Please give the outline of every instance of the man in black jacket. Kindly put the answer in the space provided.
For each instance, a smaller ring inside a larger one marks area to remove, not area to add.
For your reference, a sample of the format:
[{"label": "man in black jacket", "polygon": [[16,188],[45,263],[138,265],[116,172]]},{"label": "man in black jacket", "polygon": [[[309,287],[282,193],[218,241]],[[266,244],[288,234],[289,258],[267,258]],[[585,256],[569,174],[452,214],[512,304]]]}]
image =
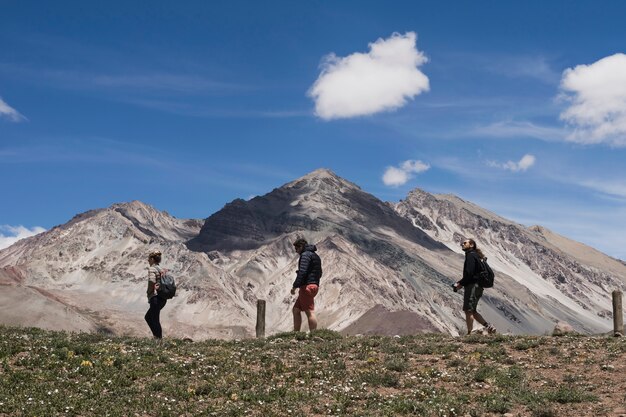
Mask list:
[{"label": "man in black jacket", "polygon": [[300,238],[295,241],[293,245],[296,252],[300,255],[296,279],[292,285],[291,294],[295,294],[297,288],[300,292],[292,310],[294,322],[294,331],[300,331],[302,321],[301,312],[305,313],[308,320],[309,330],[315,330],[317,327],[317,320],[314,313],[314,298],[317,294],[319,286],[319,282],[322,275],[322,270],[321,259],[316,253],[317,249],[315,245],[309,245],[305,239]]},{"label": "man in black jacket", "polygon": [[495,327],[486,322],[480,313],[477,312],[477,305],[483,293],[483,288],[478,285],[478,274],[482,271],[481,260],[485,258],[481,250],[477,248],[476,243],[473,239],[466,239],[461,243],[462,249],[465,253],[465,259],[462,279],[453,285],[455,291],[462,287],[464,288],[464,298],[463,309],[465,313],[468,335],[472,333],[474,319],[484,326],[489,334],[497,332]]}]

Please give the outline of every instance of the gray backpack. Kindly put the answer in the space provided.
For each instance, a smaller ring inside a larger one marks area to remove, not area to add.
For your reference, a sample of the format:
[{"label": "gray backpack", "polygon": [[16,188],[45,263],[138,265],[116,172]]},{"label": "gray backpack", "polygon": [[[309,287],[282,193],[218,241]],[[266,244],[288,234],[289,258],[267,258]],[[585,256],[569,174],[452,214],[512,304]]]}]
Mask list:
[{"label": "gray backpack", "polygon": [[157,291],[157,296],[164,299],[170,299],[174,297],[176,292],[176,284],[174,278],[170,275],[166,269],[162,269],[155,267],[159,274],[158,282],[159,284],[159,288]]}]

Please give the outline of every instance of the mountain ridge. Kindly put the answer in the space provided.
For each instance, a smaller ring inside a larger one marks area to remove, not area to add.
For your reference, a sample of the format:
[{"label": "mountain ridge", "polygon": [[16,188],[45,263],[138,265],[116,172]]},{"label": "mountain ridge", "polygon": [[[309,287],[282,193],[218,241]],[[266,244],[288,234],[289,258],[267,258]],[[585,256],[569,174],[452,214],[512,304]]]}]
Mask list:
[{"label": "mountain ridge", "polygon": [[[179,278],[180,294],[165,308],[164,328],[169,333],[196,338],[216,337],[227,338],[251,336],[257,299],[267,300],[267,331],[271,333],[290,329],[292,298],[289,292],[297,262],[291,243],[301,235],[317,245],[325,266],[321,289],[316,301],[321,325],[336,330],[368,327],[369,317],[388,310],[388,317],[415,317],[421,328],[459,335],[464,326],[460,297],[449,288],[458,279],[464,259],[458,242],[465,237],[475,237],[497,273],[497,287],[486,292],[480,309],[503,332],[541,334],[549,331],[557,320],[569,321],[578,331],[591,333],[610,328],[610,290],[626,288],[626,264],[541,228],[527,228],[453,195],[434,195],[415,188],[399,203],[384,202],[327,169],[319,169],[247,201],[236,199],[205,219],[178,219],[141,202],[118,203],[76,215],[66,223],[0,251],[0,283],[10,289],[11,297],[32,297],[27,288],[38,288],[39,309],[51,308],[53,296],[79,314],[64,320],[89,323],[87,331],[104,327],[117,334],[149,334],[141,312],[146,308],[145,291],[146,254],[156,248],[164,253],[164,264]],[[411,330],[390,318],[386,334]],[[23,317],[35,314],[25,309]]]}]

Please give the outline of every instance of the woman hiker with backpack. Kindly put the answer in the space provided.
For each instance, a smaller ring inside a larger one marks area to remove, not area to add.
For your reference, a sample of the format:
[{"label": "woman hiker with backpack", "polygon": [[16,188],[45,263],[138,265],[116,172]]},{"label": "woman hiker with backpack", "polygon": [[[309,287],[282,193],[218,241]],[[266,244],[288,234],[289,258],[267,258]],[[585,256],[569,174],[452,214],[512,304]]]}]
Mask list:
[{"label": "woman hiker with backpack", "polygon": [[479,275],[482,270],[481,264],[481,260],[487,259],[479,248],[477,248],[476,243],[473,239],[466,239],[461,243],[462,249],[465,253],[465,259],[462,279],[452,286],[455,292],[462,287],[464,288],[464,300],[463,307],[466,317],[467,332],[468,336],[472,332],[474,319],[484,326],[489,334],[497,333],[495,327],[487,322],[477,310],[478,303],[483,293],[483,287],[479,286],[478,279]]},{"label": "woman hiker with backpack", "polygon": [[148,271],[148,282],[147,295],[150,308],[145,315],[145,319],[150,328],[155,339],[162,339],[162,328],[160,322],[160,312],[167,302],[168,301],[157,294],[160,287],[161,271],[159,267],[161,260],[161,252],[157,251],[154,251],[149,254],[148,259],[149,266]]}]

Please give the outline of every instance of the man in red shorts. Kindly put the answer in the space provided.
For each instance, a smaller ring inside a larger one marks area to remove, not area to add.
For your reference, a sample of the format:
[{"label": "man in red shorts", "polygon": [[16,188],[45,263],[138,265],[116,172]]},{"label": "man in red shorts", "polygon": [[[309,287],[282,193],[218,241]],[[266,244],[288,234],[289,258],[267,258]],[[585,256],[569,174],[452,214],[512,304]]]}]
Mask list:
[{"label": "man in red shorts", "polygon": [[293,245],[296,252],[300,255],[297,274],[291,290],[291,294],[295,294],[297,288],[299,290],[298,297],[292,310],[294,321],[294,331],[300,331],[302,321],[301,312],[305,313],[308,320],[309,330],[315,330],[317,327],[317,320],[314,313],[314,298],[317,294],[319,286],[319,282],[322,275],[322,270],[321,259],[316,253],[317,249],[315,245],[309,245],[305,239],[300,238],[295,241]]}]

